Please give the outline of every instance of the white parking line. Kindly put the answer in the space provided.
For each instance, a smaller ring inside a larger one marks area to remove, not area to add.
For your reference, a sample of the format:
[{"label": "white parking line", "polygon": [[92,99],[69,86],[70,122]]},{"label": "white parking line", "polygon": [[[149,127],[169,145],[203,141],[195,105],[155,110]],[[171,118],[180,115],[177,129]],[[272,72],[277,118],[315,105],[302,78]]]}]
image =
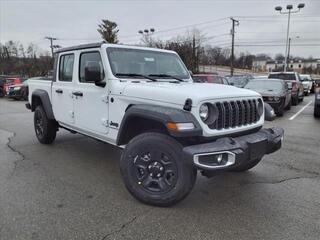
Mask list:
[{"label": "white parking line", "polygon": [[294,120],[303,110],[304,112],[304,109],[308,107],[312,102],[311,100],[309,103],[308,103],[301,109],[291,117],[290,116],[289,120]]}]

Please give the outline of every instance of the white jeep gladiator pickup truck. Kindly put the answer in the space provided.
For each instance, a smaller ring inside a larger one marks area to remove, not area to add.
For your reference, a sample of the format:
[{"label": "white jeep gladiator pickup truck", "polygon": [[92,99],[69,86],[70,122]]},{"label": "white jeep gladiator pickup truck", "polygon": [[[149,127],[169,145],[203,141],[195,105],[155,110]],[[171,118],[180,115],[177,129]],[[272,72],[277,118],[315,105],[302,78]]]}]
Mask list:
[{"label": "white jeep gladiator pickup truck", "polygon": [[34,112],[34,124],[36,136],[41,143],[48,144],[53,142],[60,127],[75,133],[79,133],[123,148],[120,164],[120,169],[126,187],[133,196],[144,203],[160,206],[167,206],[175,204],[185,198],[194,186],[198,170],[204,175],[209,177],[225,171],[245,171],[257,165],[265,154],[269,154],[280,149],[283,137],[283,130],[278,127],[263,129],[264,119],[264,104],[260,95],[252,91],[231,86],[206,83],[194,83],[185,65],[175,52],[150,48],[98,43],[77,46],[58,50],[55,54],[54,72],[53,81],[29,80],[29,101],[25,106]]}]

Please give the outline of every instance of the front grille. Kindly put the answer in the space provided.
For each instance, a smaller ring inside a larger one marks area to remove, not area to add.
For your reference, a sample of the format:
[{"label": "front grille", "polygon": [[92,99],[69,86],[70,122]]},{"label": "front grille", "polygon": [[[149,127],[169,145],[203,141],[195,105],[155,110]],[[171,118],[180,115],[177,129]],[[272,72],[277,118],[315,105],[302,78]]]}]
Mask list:
[{"label": "front grille", "polygon": [[218,130],[238,127],[243,126],[250,124],[256,123],[260,118],[258,111],[258,103],[259,99],[250,99],[246,100],[225,101],[212,103],[214,110],[212,114],[216,114],[219,116],[214,123],[208,125],[210,129],[216,129]]}]

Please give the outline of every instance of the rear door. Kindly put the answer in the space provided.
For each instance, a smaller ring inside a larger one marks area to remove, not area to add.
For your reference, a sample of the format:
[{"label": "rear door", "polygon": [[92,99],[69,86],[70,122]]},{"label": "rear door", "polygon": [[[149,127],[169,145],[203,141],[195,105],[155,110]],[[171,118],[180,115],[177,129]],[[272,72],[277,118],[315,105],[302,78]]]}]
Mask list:
[{"label": "rear door", "polygon": [[74,103],[75,121],[76,127],[89,133],[92,135],[105,135],[108,131],[108,84],[104,87],[96,86],[94,81],[86,81],[85,76],[86,72],[86,68],[91,64],[100,66],[100,75],[102,79],[106,79],[103,62],[100,53],[99,49],[91,49],[79,52],[79,56],[77,62],[77,77],[74,88],[74,94],[76,94],[74,99]]},{"label": "rear door", "polygon": [[52,84],[52,99],[53,109],[54,115],[57,121],[67,125],[73,125],[74,121],[74,112],[73,93],[72,95],[74,84],[74,75],[75,53],[64,53],[59,56],[56,75],[56,80]]}]

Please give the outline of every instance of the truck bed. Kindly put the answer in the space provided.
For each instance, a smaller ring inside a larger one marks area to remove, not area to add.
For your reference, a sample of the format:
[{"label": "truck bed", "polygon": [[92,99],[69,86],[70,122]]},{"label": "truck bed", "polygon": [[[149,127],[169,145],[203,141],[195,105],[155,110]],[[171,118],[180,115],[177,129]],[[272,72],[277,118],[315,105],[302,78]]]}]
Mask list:
[{"label": "truck bed", "polygon": [[30,104],[31,102],[31,96],[34,91],[40,89],[38,90],[43,90],[47,92],[49,96],[51,102],[51,93],[52,81],[51,79],[41,78],[36,78],[34,79],[30,79],[28,80],[29,94],[28,99]]}]

